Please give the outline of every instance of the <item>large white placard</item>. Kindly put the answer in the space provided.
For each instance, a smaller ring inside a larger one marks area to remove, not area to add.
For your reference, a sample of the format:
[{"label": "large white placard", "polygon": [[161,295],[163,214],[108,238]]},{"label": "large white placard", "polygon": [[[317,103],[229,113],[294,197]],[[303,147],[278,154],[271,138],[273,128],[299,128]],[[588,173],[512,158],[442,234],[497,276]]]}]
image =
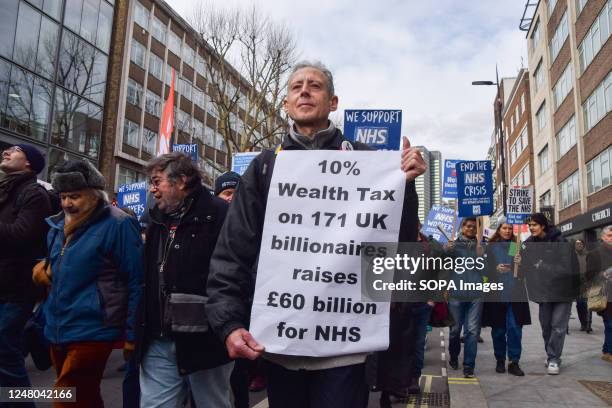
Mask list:
[{"label": "large white placard", "polygon": [[360,254],[362,242],[398,242],[406,178],[400,167],[400,153],[395,151],[281,151],[277,156],[269,193],[263,232],[250,330],[254,337],[271,353],[306,356],[332,356],[386,349],[388,345],[389,303],[366,302],[361,300],[361,273]]}]

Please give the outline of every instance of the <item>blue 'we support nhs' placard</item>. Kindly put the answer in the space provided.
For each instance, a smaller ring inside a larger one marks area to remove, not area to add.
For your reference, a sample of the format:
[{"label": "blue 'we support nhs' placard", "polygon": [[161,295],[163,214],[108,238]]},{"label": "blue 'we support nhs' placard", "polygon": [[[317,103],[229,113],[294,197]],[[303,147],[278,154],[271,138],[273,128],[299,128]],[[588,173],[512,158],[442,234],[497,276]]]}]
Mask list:
[{"label": "blue 'we support nhs' placard", "polygon": [[138,219],[139,221],[145,211],[146,206],[147,186],[147,182],[145,181],[136,183],[119,185],[117,199],[119,208],[128,207],[136,213]]},{"label": "blue 'we support nhs' placard", "polygon": [[190,156],[192,160],[194,163],[198,163],[199,155],[199,149],[198,144],[173,144],[172,147],[172,151],[175,152],[177,151],[182,152]]},{"label": "blue 'we support nhs' placard", "polygon": [[453,160],[447,159],[444,162],[442,198],[457,198],[457,183],[456,168],[456,164],[460,160]]},{"label": "blue 'we support nhs' placard", "polygon": [[344,117],[344,134],[350,140],[364,143],[378,150],[400,150],[401,132],[402,110],[345,110]]},{"label": "blue 'we support nhs' placard", "polygon": [[458,204],[458,216],[463,217],[489,215],[493,213],[493,186],[492,165],[491,161],[460,161],[456,163]]}]

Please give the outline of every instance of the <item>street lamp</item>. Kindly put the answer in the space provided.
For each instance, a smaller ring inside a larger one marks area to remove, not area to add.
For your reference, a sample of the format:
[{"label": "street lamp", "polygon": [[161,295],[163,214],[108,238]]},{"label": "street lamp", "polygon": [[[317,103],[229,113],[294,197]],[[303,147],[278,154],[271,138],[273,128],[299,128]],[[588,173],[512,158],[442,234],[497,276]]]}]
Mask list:
[{"label": "street lamp", "polygon": [[497,68],[496,66],[496,81],[473,81],[472,85],[497,86],[496,105],[496,111],[500,134],[500,151],[501,179],[502,195],[503,215],[507,214],[506,192],[507,192],[506,185],[507,187],[505,169],[505,148],[503,128],[502,117],[502,109],[503,105],[501,97],[499,80]]}]

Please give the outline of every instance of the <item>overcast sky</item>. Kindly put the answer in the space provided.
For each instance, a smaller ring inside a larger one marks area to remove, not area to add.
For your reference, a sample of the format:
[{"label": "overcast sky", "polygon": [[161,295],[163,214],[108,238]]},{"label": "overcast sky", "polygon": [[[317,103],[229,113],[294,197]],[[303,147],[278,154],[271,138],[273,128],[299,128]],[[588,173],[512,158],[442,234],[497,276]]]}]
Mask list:
[{"label": "overcast sky", "polygon": [[[500,77],[514,77],[522,65],[527,67],[525,33],[518,29],[524,6],[525,0],[436,0],[432,1],[414,0],[260,0],[257,5],[276,20],[290,25],[296,36],[301,58],[320,60],[331,69],[335,77],[336,92],[339,97],[339,118],[343,109],[363,109],[372,108],[401,109],[403,113],[403,134],[409,137],[413,145],[423,145],[432,150],[440,150],[445,158],[470,159],[485,159],[493,127],[493,103],[496,87],[471,86],[473,80],[495,80],[495,64],[499,65]],[[199,0],[166,0],[185,19]],[[216,6],[237,5],[248,8],[248,1],[230,0],[211,0]]]}]

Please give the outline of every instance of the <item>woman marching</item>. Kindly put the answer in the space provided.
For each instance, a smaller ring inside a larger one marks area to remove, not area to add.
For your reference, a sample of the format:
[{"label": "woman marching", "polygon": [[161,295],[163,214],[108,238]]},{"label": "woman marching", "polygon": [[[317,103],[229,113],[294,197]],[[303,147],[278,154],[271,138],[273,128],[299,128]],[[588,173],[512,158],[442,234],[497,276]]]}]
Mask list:
[{"label": "woman marching", "polygon": [[505,217],[500,218],[496,232],[489,241],[487,248],[487,267],[488,277],[491,282],[503,283],[503,291],[492,295],[486,300],[483,309],[482,326],[490,326],[495,357],[497,361],[496,372],[501,373],[506,372],[505,362],[507,357],[509,361],[508,368],[508,373],[517,376],[525,376],[519,365],[522,348],[521,342],[523,326],[532,324],[525,286],[523,280],[520,276],[515,277],[513,256],[510,252],[512,242],[516,242],[516,237],[513,233],[513,226],[507,223]]}]

